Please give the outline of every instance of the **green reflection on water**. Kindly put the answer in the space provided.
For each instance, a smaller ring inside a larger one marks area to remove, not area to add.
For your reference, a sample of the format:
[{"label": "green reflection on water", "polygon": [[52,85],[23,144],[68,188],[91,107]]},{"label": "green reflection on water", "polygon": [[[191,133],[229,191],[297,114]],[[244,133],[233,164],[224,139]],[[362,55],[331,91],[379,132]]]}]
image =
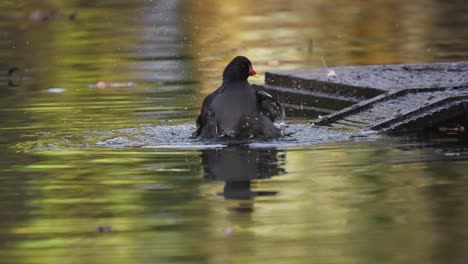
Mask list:
[{"label": "green reflection on water", "polygon": [[[0,253],[0,263],[342,263],[464,263],[467,258],[467,164],[466,141],[455,138],[449,142],[439,138],[399,143],[378,139],[374,142],[349,142],[284,150],[232,148],[209,151],[151,151],[135,147],[117,148],[96,148],[96,142],[121,133],[122,128],[138,129],[144,126],[192,123],[204,95],[218,86],[222,68],[236,53],[250,56],[258,72],[279,68],[321,67],[320,57],[324,56],[329,66],[357,64],[466,60],[467,4],[439,1],[387,2],[339,1],[180,1],[103,1],[87,2],[79,1],[2,1],[0,7],[5,15],[0,18],[0,78],[13,66],[21,67],[25,78],[19,87],[7,87],[3,78],[0,84]],[[56,10],[68,14],[77,9],[77,21],[72,21],[60,14],[41,22],[28,18],[37,10],[44,12]],[[135,82],[136,86],[111,89],[88,88],[97,82]],[[54,94],[46,91],[55,87],[64,88],[64,93]],[[438,141],[453,145],[431,146]],[[229,168],[236,161],[238,169]]]}]

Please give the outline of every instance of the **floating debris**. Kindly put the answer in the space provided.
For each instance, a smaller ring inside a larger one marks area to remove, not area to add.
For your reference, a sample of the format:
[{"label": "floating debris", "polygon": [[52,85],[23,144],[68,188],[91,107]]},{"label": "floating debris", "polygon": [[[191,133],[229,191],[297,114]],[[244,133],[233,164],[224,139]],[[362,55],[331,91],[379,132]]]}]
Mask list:
[{"label": "floating debris", "polygon": [[329,69],[328,68],[326,64],[325,60],[322,56],[321,59],[321,60],[325,69],[327,70],[327,77],[335,77],[337,76],[336,72],[332,69],[331,70]]},{"label": "floating debris", "polygon": [[26,15],[26,19],[33,22],[41,22],[56,18],[67,18],[72,21],[75,21],[77,17],[77,11],[74,11],[68,15],[61,11],[56,10],[50,11],[38,9],[31,11],[30,13]]},{"label": "floating debris", "polygon": [[105,225],[103,226],[99,226],[97,227],[97,231],[101,233],[107,233],[112,232],[112,227],[110,226]]},{"label": "floating debris", "polygon": [[333,69],[332,70],[328,70],[327,76],[330,77],[336,77],[337,75]]},{"label": "floating debris", "polygon": [[28,20],[37,22],[38,21],[45,21],[49,19],[50,18],[57,16],[58,12],[56,11],[46,11],[37,9],[29,13],[28,17],[27,15]]},{"label": "floating debris", "polygon": [[137,84],[133,82],[119,83],[120,82],[115,83],[109,82],[99,81],[95,84],[91,84],[87,86],[92,89],[96,88],[100,89],[111,88],[129,88],[137,86],[135,85]]},{"label": "floating debris", "polygon": [[56,94],[65,92],[66,89],[64,88],[50,88],[46,90],[48,93],[56,93]]}]

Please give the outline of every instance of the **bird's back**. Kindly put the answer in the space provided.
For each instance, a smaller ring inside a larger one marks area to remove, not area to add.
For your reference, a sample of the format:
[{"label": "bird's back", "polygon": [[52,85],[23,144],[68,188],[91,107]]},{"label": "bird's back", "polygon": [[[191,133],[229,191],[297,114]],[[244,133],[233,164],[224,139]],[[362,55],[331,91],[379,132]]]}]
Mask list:
[{"label": "bird's back", "polygon": [[226,133],[235,133],[241,129],[242,123],[243,120],[250,117],[257,112],[257,105],[255,92],[248,83],[246,84],[230,84],[213,98],[209,109],[214,113],[214,117],[220,129],[221,129]]}]

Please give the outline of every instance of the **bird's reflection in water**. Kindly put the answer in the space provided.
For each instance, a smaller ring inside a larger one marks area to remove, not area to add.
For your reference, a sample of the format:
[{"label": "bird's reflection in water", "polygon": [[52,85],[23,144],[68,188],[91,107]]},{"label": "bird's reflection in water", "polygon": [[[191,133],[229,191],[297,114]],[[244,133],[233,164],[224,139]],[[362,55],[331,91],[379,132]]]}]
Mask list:
[{"label": "bird's reflection in water", "polygon": [[[276,175],[284,174],[285,170],[280,166],[284,164],[285,157],[285,153],[274,149],[252,149],[247,147],[237,146],[226,147],[228,148],[204,150],[202,154],[202,162],[205,172],[205,178],[213,180],[225,182],[224,190],[221,194],[227,199],[234,199],[251,200],[258,196],[276,195],[278,191],[254,191],[250,188],[260,185],[258,180],[269,178]],[[248,212],[253,211],[252,206],[247,203],[241,203],[239,208],[236,208],[237,211]]]}]

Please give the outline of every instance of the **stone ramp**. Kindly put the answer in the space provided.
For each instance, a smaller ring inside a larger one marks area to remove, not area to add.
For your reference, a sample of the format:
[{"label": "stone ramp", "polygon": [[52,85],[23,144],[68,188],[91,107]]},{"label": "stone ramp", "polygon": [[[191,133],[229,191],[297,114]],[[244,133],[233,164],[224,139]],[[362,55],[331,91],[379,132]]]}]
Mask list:
[{"label": "stone ramp", "polygon": [[264,86],[257,86],[271,94],[285,105],[289,116],[305,116],[313,118],[324,116],[315,124],[351,131],[362,131],[371,130],[385,132],[394,131],[400,129],[419,129],[432,127],[450,120],[466,119],[467,114],[468,78],[468,62],[450,63],[381,65],[306,69],[267,72]]},{"label": "stone ramp", "polygon": [[387,93],[377,97],[357,104],[330,115],[326,116],[314,124],[352,131],[372,131],[387,132],[406,129],[420,129],[429,128],[452,119],[460,119],[464,113],[467,113],[468,107],[468,87],[460,86],[461,87],[445,88],[411,89],[404,89],[397,91]]}]

